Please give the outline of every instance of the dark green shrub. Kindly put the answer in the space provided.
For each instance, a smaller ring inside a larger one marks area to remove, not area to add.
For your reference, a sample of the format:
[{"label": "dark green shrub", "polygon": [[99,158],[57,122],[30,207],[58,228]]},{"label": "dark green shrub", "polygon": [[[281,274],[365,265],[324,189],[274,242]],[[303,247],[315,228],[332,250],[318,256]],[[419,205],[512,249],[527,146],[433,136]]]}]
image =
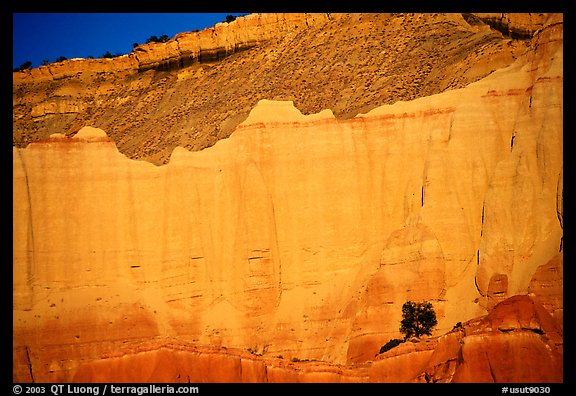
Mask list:
[{"label": "dark green shrub", "polygon": [[150,36],[146,41],[146,43],[150,43],[159,42],[159,38],[157,36],[153,35],[154,36]]},{"label": "dark green shrub", "polygon": [[417,338],[423,335],[430,335],[432,329],[437,323],[436,315],[432,305],[430,302],[415,303],[416,302],[408,301],[402,305],[402,314],[403,318],[401,322],[400,332],[404,334],[405,340],[413,336]]},{"label": "dark green shrub", "polygon": [[160,36],[153,35],[148,38],[146,42],[147,44],[150,43],[158,43],[162,42],[163,43],[169,41],[170,37],[168,35],[164,34]]},{"label": "dark green shrub", "polygon": [[379,354],[381,354],[399,345],[406,341],[399,339],[391,339],[384,345],[380,348]]},{"label": "dark green shrub", "polygon": [[15,72],[25,70],[31,68],[32,64],[32,62],[30,61],[26,61],[18,67],[12,70]]}]

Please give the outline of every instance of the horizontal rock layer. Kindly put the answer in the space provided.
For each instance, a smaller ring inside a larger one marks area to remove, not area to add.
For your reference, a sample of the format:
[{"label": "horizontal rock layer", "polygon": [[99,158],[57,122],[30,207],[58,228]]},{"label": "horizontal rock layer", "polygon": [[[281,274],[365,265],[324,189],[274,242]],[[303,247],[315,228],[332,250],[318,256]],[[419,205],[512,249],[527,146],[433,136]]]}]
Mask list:
[{"label": "horizontal rock layer", "polygon": [[263,14],[257,13],[240,17],[231,22],[222,22],[200,31],[180,33],[165,43],[150,43],[137,46],[131,53],[114,58],[88,59],[79,58],[57,62],[32,69],[28,69],[14,73],[14,83],[16,84],[45,79],[58,80],[84,73],[106,73],[111,72],[120,73],[124,72],[128,73],[141,72],[152,69],[162,71],[183,68],[195,62],[201,63],[218,61],[229,55],[303,28],[328,21],[341,15],[292,13],[282,14]]},{"label": "horizontal rock layer", "polygon": [[[435,336],[449,331],[455,324],[483,315],[508,296],[533,292],[537,298],[546,280],[546,267],[562,249],[562,82],[562,21],[556,21],[535,35],[535,52],[463,89],[380,107],[349,120],[336,120],[329,110],[305,116],[289,102],[261,101],[228,139],[198,153],[176,148],[166,166],[127,159],[101,129],[85,128],[72,138],[56,135],[13,151],[14,349],[14,381],[68,379],[80,364],[104,358],[124,343],[136,345],[161,337],[195,345],[235,348],[288,359],[315,359],[338,364],[361,364],[372,359],[386,340],[399,337],[400,306],[407,300],[431,300],[439,319]],[[546,302],[558,321],[561,314],[561,297],[546,293]],[[491,376],[494,380],[528,381],[532,374],[502,373]],[[540,349],[540,333],[530,329],[522,345]],[[483,347],[484,338],[461,350],[474,357]],[[458,380],[471,379],[472,368],[459,374]],[[432,352],[422,352],[419,359],[424,362]],[[557,363],[550,363],[550,371],[557,373]]]}]

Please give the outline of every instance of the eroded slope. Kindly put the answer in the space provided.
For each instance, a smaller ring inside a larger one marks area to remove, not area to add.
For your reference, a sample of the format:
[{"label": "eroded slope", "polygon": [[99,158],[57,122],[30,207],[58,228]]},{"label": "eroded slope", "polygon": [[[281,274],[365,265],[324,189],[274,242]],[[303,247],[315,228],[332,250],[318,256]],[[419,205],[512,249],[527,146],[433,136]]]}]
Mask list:
[{"label": "eroded slope", "polygon": [[[176,38],[167,43],[140,47],[129,55],[111,60],[69,61],[15,75],[13,144],[19,148],[57,132],[71,136],[86,124],[104,128],[120,150],[131,158],[148,160],[157,164],[166,163],[174,147],[181,146],[191,150],[200,150],[229,135],[260,99],[291,100],[305,115],[330,108],[338,119],[346,119],[381,105],[430,95],[465,86],[512,62],[527,49],[527,41],[511,39],[478,20],[471,25],[459,14],[275,14],[269,15],[251,15],[214,28]],[[208,55],[203,62],[201,44],[209,54],[221,52],[228,56],[222,59]],[[532,33],[539,27],[532,22],[527,29]]]}]

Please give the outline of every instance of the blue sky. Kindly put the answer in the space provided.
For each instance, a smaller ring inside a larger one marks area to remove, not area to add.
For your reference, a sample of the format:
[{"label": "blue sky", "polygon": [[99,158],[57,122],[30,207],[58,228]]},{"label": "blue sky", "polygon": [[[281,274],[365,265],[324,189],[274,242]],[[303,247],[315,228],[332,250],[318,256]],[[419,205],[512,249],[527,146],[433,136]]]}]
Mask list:
[{"label": "blue sky", "polygon": [[30,60],[33,67],[39,67],[45,58],[52,62],[61,56],[68,58],[86,58],[90,56],[98,58],[108,51],[113,54],[118,53],[130,53],[135,42],[142,44],[152,35],[160,36],[165,34],[172,38],[177,33],[210,27],[219,22],[224,21],[228,14],[238,16],[242,14],[229,12],[231,13],[61,13],[57,14],[43,13],[13,13],[13,69]]}]

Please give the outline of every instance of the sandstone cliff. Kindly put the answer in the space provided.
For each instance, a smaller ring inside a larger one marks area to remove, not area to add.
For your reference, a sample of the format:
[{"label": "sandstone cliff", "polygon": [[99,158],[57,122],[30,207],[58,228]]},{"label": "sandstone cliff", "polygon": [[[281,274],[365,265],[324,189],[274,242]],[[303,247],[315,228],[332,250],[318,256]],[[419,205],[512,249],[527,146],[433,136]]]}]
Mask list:
[{"label": "sandstone cliff", "polygon": [[[497,351],[489,335],[463,340],[461,368],[441,377],[454,380],[519,381],[560,379],[562,300],[562,258],[562,159],[562,19],[555,15],[535,35],[525,56],[467,87],[376,108],[348,120],[337,119],[329,109],[305,116],[289,101],[261,100],[229,138],[197,153],[176,147],[167,165],[159,166],[125,157],[102,129],[86,127],[70,138],[60,133],[13,151],[14,345],[15,381],[66,381],[98,378],[90,365],[119,353],[127,358],[111,360],[107,373],[125,372],[125,361],[165,363],[168,357],[189,360],[201,355],[176,352],[180,345],[250,351],[262,357],[322,361],[310,365],[331,367],[311,380],[336,380],[332,364],[346,365],[337,372],[352,380],[378,379],[382,374],[347,372],[348,368],[374,359],[381,345],[399,336],[400,305],[408,299],[433,301],[439,321],[435,337],[450,331],[455,324],[485,315],[509,296],[531,293],[555,318],[546,318],[540,306],[529,308],[528,326],[497,327],[503,332],[514,328],[528,333],[494,341],[503,343],[515,368],[519,367],[518,350],[548,359],[546,374],[523,370],[482,375],[486,366],[478,352],[487,342]],[[221,378],[237,380],[235,369],[248,365],[257,381],[264,363],[220,354],[203,355],[209,367],[230,367]],[[403,358],[423,363],[407,380],[436,378],[436,370],[427,370],[434,347]],[[374,361],[371,371],[394,360]],[[145,378],[157,378],[153,372],[141,372]],[[160,379],[174,378],[162,371]]]}]

